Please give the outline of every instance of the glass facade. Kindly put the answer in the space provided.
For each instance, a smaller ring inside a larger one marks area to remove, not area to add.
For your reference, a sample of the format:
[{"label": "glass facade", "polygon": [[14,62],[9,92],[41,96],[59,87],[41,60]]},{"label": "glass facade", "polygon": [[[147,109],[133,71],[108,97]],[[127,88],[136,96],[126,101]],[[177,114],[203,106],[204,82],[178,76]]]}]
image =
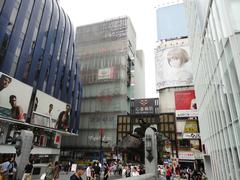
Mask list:
[{"label": "glass facade", "polygon": [[68,17],[59,5],[57,0],[40,0],[36,1],[18,0],[4,0],[0,2],[0,71],[13,77],[65,102],[71,104],[72,114],[71,129],[78,130],[80,115],[80,100],[82,93],[82,87],[80,81],[80,71],[79,64],[74,55],[75,51],[74,36],[74,29]]},{"label": "glass facade", "polygon": [[220,179],[224,180],[229,179],[233,180],[239,178],[240,174],[240,161],[239,157],[240,153],[240,123],[239,119],[240,115],[240,84],[239,54],[240,50],[239,19],[239,11],[240,9],[239,2],[234,0],[227,1],[221,0],[214,0],[210,2],[203,19],[204,23],[200,26],[199,8],[198,8],[200,1],[186,0],[188,22],[191,54],[193,62],[194,78],[195,89],[199,112],[199,120],[202,142],[205,147],[206,155],[209,155],[211,160],[211,173],[212,179]]}]

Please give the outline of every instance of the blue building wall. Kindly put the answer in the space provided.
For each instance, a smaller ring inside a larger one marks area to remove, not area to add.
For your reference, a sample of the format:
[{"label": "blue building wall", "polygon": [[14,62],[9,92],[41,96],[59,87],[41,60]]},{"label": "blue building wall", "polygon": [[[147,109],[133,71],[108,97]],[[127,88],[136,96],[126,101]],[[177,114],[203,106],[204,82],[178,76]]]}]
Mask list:
[{"label": "blue building wall", "polygon": [[0,0],[0,71],[13,77],[65,102],[71,104],[72,108],[72,115],[70,127],[76,131],[79,127],[82,87],[80,81],[80,70],[79,65],[74,56],[75,49],[74,40],[74,28],[69,18],[60,6],[56,0]]},{"label": "blue building wall", "polygon": [[158,40],[172,39],[180,37],[184,37],[188,36],[187,29],[187,23],[185,13],[185,8],[183,3],[179,4],[158,8],[156,12],[157,18],[157,34]]}]

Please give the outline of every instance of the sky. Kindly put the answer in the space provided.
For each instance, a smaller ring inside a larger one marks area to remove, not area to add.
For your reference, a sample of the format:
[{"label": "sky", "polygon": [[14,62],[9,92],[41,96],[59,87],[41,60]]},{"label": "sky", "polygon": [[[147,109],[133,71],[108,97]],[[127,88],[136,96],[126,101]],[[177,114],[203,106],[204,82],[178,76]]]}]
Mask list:
[{"label": "sky", "polygon": [[117,17],[126,15],[130,17],[136,32],[137,40],[137,50],[143,50],[145,58],[145,94],[146,98],[158,97],[158,94],[156,93],[155,80],[155,64],[154,49],[156,45],[157,36],[156,29],[156,5],[160,3],[165,3],[167,0],[86,0],[60,0],[60,4],[69,16],[75,27],[83,25],[90,24]]}]

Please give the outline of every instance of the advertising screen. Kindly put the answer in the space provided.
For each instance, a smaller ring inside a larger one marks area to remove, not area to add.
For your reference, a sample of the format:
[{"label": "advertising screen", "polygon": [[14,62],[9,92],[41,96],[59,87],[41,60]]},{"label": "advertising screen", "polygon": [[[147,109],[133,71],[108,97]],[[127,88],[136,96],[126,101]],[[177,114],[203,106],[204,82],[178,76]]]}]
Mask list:
[{"label": "advertising screen", "polygon": [[70,123],[70,105],[67,104],[45,93],[38,90],[37,91],[34,104],[33,114],[32,118],[31,123],[39,125],[57,129],[62,130],[67,130]]},{"label": "advertising screen", "polygon": [[180,47],[176,47],[159,50],[156,55],[156,86],[157,90],[169,87],[187,86],[192,85],[193,85],[193,77],[191,64],[191,60],[189,56],[189,48],[186,46],[178,46]]},{"label": "advertising screen", "polygon": [[176,113],[176,117],[196,117],[197,115],[197,106],[195,96],[195,91],[193,90],[187,90],[183,91],[176,91],[175,94],[175,103]]},{"label": "advertising screen", "polygon": [[32,87],[17,80],[1,72],[0,73],[0,116],[10,117],[14,119],[20,120],[24,122],[26,121],[26,114],[27,114],[31,96],[32,92]]}]

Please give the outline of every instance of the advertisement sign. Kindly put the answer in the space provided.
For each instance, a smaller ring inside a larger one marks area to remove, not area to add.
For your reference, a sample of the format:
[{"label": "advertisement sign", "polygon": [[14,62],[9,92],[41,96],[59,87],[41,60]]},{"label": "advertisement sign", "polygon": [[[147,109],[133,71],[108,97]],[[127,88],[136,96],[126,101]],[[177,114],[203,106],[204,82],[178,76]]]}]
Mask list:
[{"label": "advertisement sign", "polygon": [[193,77],[191,64],[191,60],[189,56],[189,47],[185,46],[179,46],[181,47],[177,47],[165,49],[160,50],[156,55],[156,86],[157,90],[162,89],[167,87],[171,87],[186,86],[193,85]]},{"label": "advertisement sign", "polygon": [[134,100],[134,112],[132,113],[137,114],[151,114],[155,113],[155,107],[158,107],[156,106],[155,105],[155,99],[138,99]]},{"label": "advertisement sign", "polygon": [[195,91],[193,90],[186,90],[184,91],[176,91],[175,94],[175,103],[176,113],[176,117],[196,117],[198,115],[197,112],[197,106],[195,96]]},{"label": "advertisement sign", "polygon": [[200,133],[184,133],[183,135],[183,139],[200,139],[201,137],[200,138]]},{"label": "advertisement sign", "polygon": [[194,160],[195,159],[194,154],[194,153],[189,151],[187,152],[179,151],[178,156],[179,154],[179,159],[184,160]]},{"label": "advertisement sign", "polygon": [[105,80],[114,79],[114,68],[112,67],[110,68],[103,68],[98,70],[98,80]]},{"label": "advertisement sign", "polygon": [[28,109],[32,92],[32,87],[17,80],[1,72],[0,73],[0,116],[11,117],[11,118],[19,120],[24,121],[26,120],[26,116]]},{"label": "advertisement sign", "polygon": [[36,96],[34,104],[34,109],[32,118],[31,123],[35,124],[52,128],[55,128],[61,130],[67,130],[70,122],[70,105],[67,104],[49,95],[38,90],[37,91]]},{"label": "advertisement sign", "polygon": [[186,120],[184,129],[184,133],[198,133],[199,132],[198,129],[198,121],[196,120]]}]

